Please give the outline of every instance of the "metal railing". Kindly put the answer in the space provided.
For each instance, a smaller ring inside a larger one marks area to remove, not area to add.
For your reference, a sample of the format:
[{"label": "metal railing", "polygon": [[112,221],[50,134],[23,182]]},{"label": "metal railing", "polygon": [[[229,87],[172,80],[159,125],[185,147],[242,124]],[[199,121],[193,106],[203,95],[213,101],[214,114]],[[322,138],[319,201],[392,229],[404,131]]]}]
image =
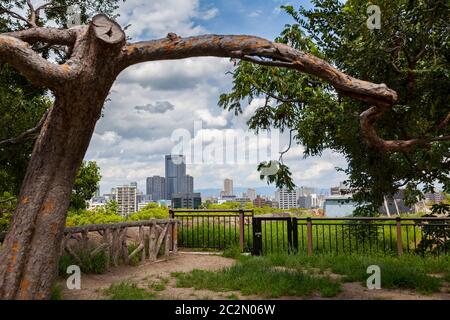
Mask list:
[{"label": "metal railing", "polygon": [[190,248],[222,249],[233,246],[239,245],[242,251],[251,251],[252,247],[252,228],[253,210],[170,210],[169,212],[171,219],[177,219],[180,223],[178,230],[178,243],[179,247]]},{"label": "metal railing", "polygon": [[349,254],[356,253],[376,253],[401,255],[405,253],[428,254],[448,254],[450,243],[450,218],[369,218],[365,217],[343,218],[307,218],[273,217],[254,217],[253,222],[253,254],[257,255],[277,252],[304,253],[310,255],[317,253]]}]

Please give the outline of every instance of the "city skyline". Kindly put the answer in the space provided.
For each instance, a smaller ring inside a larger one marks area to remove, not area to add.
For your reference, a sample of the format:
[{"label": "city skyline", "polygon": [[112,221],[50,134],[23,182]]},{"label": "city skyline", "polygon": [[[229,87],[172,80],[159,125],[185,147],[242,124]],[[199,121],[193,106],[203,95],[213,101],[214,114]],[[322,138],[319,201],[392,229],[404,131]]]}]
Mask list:
[{"label": "city skyline", "polygon": [[[194,58],[178,61],[163,61],[140,65],[124,71],[118,78],[111,91],[110,101],[105,104],[104,115],[99,121],[85,159],[97,161],[102,173],[101,189],[106,191],[127,181],[137,181],[143,189],[146,177],[163,174],[164,166],[163,162],[165,154],[180,153],[173,150],[177,142],[171,139],[173,132],[178,129],[184,129],[190,132],[193,140],[203,138],[205,147],[214,142],[216,136],[225,132],[230,135],[242,134],[248,127],[246,122],[263,101],[255,97],[249,105],[247,101],[242,102],[243,114],[238,117],[216,106],[221,93],[229,92],[232,85],[232,77],[228,72],[233,70],[235,64],[228,59],[212,58]],[[279,9],[280,3],[241,3],[239,7],[232,10],[225,0],[210,6],[198,1],[187,1],[182,11],[175,3],[156,0],[149,3],[126,2],[121,5],[119,23],[123,25],[132,24],[128,31],[135,41],[165,37],[170,31],[182,36],[196,35],[201,33],[234,34],[244,31],[270,39],[276,38],[286,23],[293,23],[292,19]],[[347,178],[344,174],[336,171],[335,167],[347,167],[346,160],[340,155],[325,151],[322,157],[303,159],[304,147],[294,144],[291,149],[284,157],[284,162],[290,167],[297,185],[313,185],[324,189]],[[235,181],[235,187],[266,187],[266,181],[260,181],[256,162],[248,164],[187,164],[187,171],[196,178],[196,189],[222,188],[222,180],[228,177]],[[164,19],[152,21],[151,25],[141,28],[144,17],[154,17],[155,8],[163,5],[167,8],[168,15]],[[280,135],[280,149],[287,147],[289,133]],[[201,120],[204,128],[194,135],[194,122]],[[262,16],[268,23],[260,24]],[[301,1],[307,7],[309,1]],[[187,2],[199,5],[187,6]]]}]

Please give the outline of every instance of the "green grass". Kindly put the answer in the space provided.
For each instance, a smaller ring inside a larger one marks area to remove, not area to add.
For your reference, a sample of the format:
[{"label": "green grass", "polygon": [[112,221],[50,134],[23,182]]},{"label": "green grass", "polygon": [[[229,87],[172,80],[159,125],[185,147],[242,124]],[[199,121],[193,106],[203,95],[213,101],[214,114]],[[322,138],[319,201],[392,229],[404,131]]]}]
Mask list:
[{"label": "green grass", "polygon": [[260,295],[266,298],[274,298],[284,296],[302,296],[307,297],[316,292],[320,293],[323,297],[331,297],[337,295],[340,290],[340,284],[337,282],[325,277],[317,277],[306,274],[300,271],[279,270],[274,269],[266,258],[254,258],[244,259],[239,263],[233,266],[217,272],[198,270],[194,270],[189,273],[176,273],[172,274],[177,278],[177,287],[192,287],[196,289],[207,289],[220,292],[235,291],[241,291],[243,295]]},{"label": "green grass", "polygon": [[127,282],[122,282],[120,283],[111,285],[111,286],[103,292],[108,300],[151,300],[155,299],[156,295],[155,294],[144,289],[138,287],[136,284]]},{"label": "green grass", "polygon": [[303,255],[289,255],[276,254],[265,257],[271,265],[283,266],[297,270],[302,270],[314,268],[320,269],[321,271],[330,270],[334,273],[344,275],[343,280],[351,282],[360,281],[365,287],[368,276],[366,272],[369,265],[378,265],[381,270],[381,284],[382,288],[393,289],[397,288],[402,289],[410,289],[425,293],[438,292],[442,285],[442,279],[437,278],[429,275],[435,273],[446,273],[450,268],[450,257],[444,256],[439,258],[429,257],[421,257],[413,255],[405,255],[401,257],[397,257],[376,255],[318,255],[310,257]]},{"label": "green grass", "polygon": [[62,296],[63,287],[61,285],[57,284],[55,284],[52,289],[51,296],[50,295],[50,300],[63,300],[63,294]]},{"label": "green grass", "polygon": [[149,287],[155,291],[162,291],[166,289],[166,285],[168,284],[170,279],[168,278],[160,278],[159,281],[151,283]]},{"label": "green grass", "polygon": [[[425,294],[439,292],[450,273],[450,257],[446,256],[440,258],[405,255],[401,257],[364,255],[335,255],[327,254],[312,256],[300,255],[274,254],[262,257],[243,256],[238,252],[229,251],[227,256],[236,258],[239,262],[233,266],[217,272],[195,270],[189,273],[174,273],[171,275],[177,279],[177,287],[191,287],[197,289],[207,289],[220,292],[235,291],[240,291],[245,295],[258,295],[268,298],[274,298],[282,296],[294,296],[309,297],[315,292],[324,297],[332,297],[337,295],[341,289],[340,281],[353,282],[359,282],[365,287],[368,276],[367,267],[371,265],[378,265],[381,269],[381,288],[386,289],[409,289]],[[325,270],[342,276],[341,280],[335,280],[324,276]],[[443,278],[434,277],[430,274],[444,274]]]}]

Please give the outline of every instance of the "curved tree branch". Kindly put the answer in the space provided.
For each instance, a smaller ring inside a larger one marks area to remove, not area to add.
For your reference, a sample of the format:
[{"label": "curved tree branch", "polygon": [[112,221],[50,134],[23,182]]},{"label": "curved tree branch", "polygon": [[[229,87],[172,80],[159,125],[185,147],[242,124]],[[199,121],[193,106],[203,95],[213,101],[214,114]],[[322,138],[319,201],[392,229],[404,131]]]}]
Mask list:
[{"label": "curved tree branch", "polygon": [[16,38],[28,43],[33,44],[37,42],[41,42],[49,44],[64,45],[70,46],[74,44],[76,40],[78,32],[80,27],[68,29],[46,28],[42,27],[36,27],[18,31],[1,34],[4,36],[8,36]]},{"label": "curved tree branch", "polygon": [[297,50],[280,43],[275,43],[255,36],[237,35],[206,35],[186,38],[182,38],[169,34],[168,38],[131,44],[124,47],[121,68],[123,69],[131,65],[147,61],[180,59],[192,57],[209,56],[238,58],[260,64],[290,68],[316,76],[330,83],[341,93],[362,101],[378,105],[391,106],[397,99],[397,93],[389,88],[384,84],[376,84],[360,80],[349,76],[341,72],[325,61],[314,56]]},{"label": "curved tree branch", "polygon": [[27,130],[16,137],[0,141],[0,147],[4,145],[8,146],[9,145],[21,144],[29,140],[37,138],[44,123],[48,115],[50,109],[47,109],[46,111],[39,121],[37,125],[33,128]]},{"label": "curved tree branch", "polygon": [[55,91],[67,80],[71,80],[77,76],[77,69],[69,63],[62,65],[55,64],[48,61],[32,50],[28,44],[19,39],[8,36],[0,35],[0,55],[2,62],[10,64],[33,83],[40,86],[44,86]]}]

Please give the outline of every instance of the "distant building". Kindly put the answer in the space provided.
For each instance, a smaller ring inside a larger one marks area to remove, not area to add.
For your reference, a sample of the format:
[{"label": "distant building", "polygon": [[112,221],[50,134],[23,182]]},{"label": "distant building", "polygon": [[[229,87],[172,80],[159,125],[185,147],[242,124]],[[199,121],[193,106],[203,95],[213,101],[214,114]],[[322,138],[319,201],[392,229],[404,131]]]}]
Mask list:
[{"label": "distant building", "polygon": [[345,185],[342,181],[339,186],[335,187],[333,187],[330,189],[330,193],[332,196],[335,195],[348,195],[352,194],[352,190],[345,186]]},{"label": "distant building", "polygon": [[445,194],[440,192],[436,193],[426,193],[425,196],[425,200],[427,203],[434,204],[438,204],[444,201],[445,199]]},{"label": "distant building", "polygon": [[301,187],[296,191],[298,191],[298,195],[301,196],[308,196],[315,193],[315,189],[314,188],[306,187],[303,186]]},{"label": "distant building", "polygon": [[116,199],[118,206],[118,214],[122,216],[126,217],[133,213],[137,211],[137,202],[136,191],[137,191],[135,186],[130,186],[124,185],[126,186],[120,186],[116,187]]},{"label": "distant building", "polygon": [[323,208],[325,217],[343,217],[347,216],[352,215],[357,206],[357,202],[353,201],[352,196],[346,195],[333,195],[325,198]]},{"label": "distant building", "polygon": [[235,202],[237,198],[235,195],[225,195],[220,198],[226,202]]},{"label": "distant building", "polygon": [[297,190],[279,189],[276,191],[275,198],[276,202],[278,203],[278,207],[281,209],[285,209],[286,210],[294,208],[298,208],[298,192]]},{"label": "distant building", "polygon": [[265,199],[258,195],[253,201],[254,208],[255,207],[261,208],[264,207],[266,204],[266,199]]},{"label": "distant building", "polygon": [[313,194],[305,195],[301,195],[298,199],[298,207],[301,208],[311,209],[312,208],[317,208],[321,205],[320,204],[319,198],[317,194],[311,193]]},{"label": "distant building", "polygon": [[235,202],[239,203],[241,207],[243,207],[247,204],[253,202],[249,199],[251,198],[241,197],[243,198],[235,198],[234,201]]},{"label": "distant building", "polygon": [[144,209],[147,205],[151,203],[156,203],[152,201],[144,200],[146,201],[139,202],[138,205],[138,211],[140,211]]},{"label": "distant building", "polygon": [[413,206],[408,206],[405,204],[404,197],[404,191],[406,190],[401,189],[392,197],[384,196],[384,200],[380,210],[381,213],[389,216],[394,215],[406,214],[415,212],[415,207]]},{"label": "distant building", "polygon": [[98,196],[97,198],[97,196],[93,198],[88,202],[88,210],[92,210],[106,206],[107,201],[106,197]]},{"label": "distant building", "polygon": [[146,194],[152,196],[152,200],[157,201],[161,200],[166,198],[166,180],[164,177],[158,176],[154,176],[152,177],[148,177],[146,180]]},{"label": "distant building", "polygon": [[234,195],[233,190],[233,180],[231,179],[225,179],[224,182],[224,186],[223,195],[226,196],[230,196]]},{"label": "distant building", "polygon": [[245,192],[243,196],[244,198],[248,198],[252,201],[256,199],[257,195],[256,194],[256,190],[251,188],[248,188],[246,192]]},{"label": "distant building", "polygon": [[166,199],[172,199],[172,194],[182,193],[186,193],[186,161],[184,155],[165,155],[165,167]]},{"label": "distant building", "polygon": [[177,194],[172,194],[172,208],[177,209],[183,208],[186,209],[197,209],[200,207],[201,203],[201,194],[199,193],[179,193]]},{"label": "distant building", "polygon": [[193,193],[194,191],[194,178],[192,176],[188,175],[186,175],[185,178],[185,189],[184,189],[186,193]]}]

